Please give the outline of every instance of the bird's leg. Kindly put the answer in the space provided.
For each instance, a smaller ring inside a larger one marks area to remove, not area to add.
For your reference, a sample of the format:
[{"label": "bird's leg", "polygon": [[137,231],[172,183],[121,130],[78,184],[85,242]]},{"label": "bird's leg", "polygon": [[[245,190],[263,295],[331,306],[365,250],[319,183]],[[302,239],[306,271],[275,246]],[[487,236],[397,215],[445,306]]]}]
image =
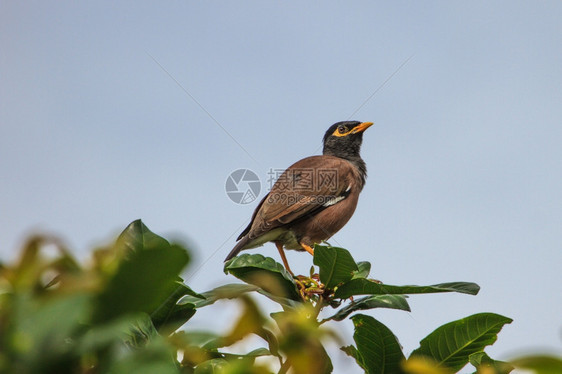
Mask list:
[{"label": "bird's leg", "polygon": [[314,256],[314,249],[310,246],[302,242],[300,244],[304,250],[305,250],[313,256]]},{"label": "bird's leg", "polygon": [[276,240],[275,244],[278,250],[284,265],[287,271],[294,277],[294,274],[290,268],[286,256],[284,252],[283,245],[281,242],[277,242]]}]

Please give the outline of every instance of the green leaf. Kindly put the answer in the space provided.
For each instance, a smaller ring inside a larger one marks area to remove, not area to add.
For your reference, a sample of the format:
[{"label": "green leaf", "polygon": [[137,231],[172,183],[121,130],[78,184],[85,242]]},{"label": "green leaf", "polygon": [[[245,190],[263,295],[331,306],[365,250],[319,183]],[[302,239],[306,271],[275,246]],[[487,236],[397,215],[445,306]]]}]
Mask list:
[{"label": "green leaf", "polygon": [[113,362],[106,372],[111,373],[122,373],[151,374],[155,373],[162,374],[179,374],[178,368],[176,367],[175,352],[162,336],[157,334],[141,349],[136,349],[125,351],[121,357]]},{"label": "green leaf", "polygon": [[317,364],[313,366],[318,370],[314,372],[316,372],[320,374],[329,374],[333,372],[333,365],[330,357],[323,346],[320,346],[320,351],[318,355],[318,356],[313,355],[310,359],[310,360],[314,360],[316,357],[321,364]]},{"label": "green leaf", "polygon": [[116,249],[127,251],[138,251],[150,248],[154,248],[169,247],[169,242],[165,239],[150,231],[146,225],[139,219],[131,222],[119,236],[116,242]]},{"label": "green leaf", "polygon": [[349,356],[355,359],[355,360],[360,367],[366,371],[368,369],[362,365],[364,365],[363,360],[356,347],[352,345],[348,345],[350,346],[344,346],[340,347],[340,351],[341,350]]},{"label": "green leaf", "polygon": [[346,249],[335,247],[331,247],[315,245],[313,263],[319,267],[319,271],[320,281],[324,284],[326,288],[332,289],[341,283],[351,280],[355,272],[359,270],[357,265],[351,255]]},{"label": "green leaf", "polygon": [[493,374],[507,374],[511,372],[514,368],[513,366],[506,362],[494,360],[488,356],[485,352],[481,351],[482,352],[477,352],[469,356],[469,362],[476,368],[478,373],[483,372]]},{"label": "green leaf", "polygon": [[243,281],[257,286],[270,294],[294,300],[301,300],[295,283],[292,277],[281,264],[277,263],[274,259],[258,254],[243,254],[230,260],[225,263],[224,271],[233,275]]},{"label": "green leaf", "polygon": [[77,352],[82,355],[86,355],[96,351],[101,351],[115,345],[120,345],[127,340],[131,342],[132,330],[134,330],[135,323],[142,319],[143,315],[135,315],[131,314],[126,316],[114,319],[107,323],[94,325],[89,328],[77,343]]},{"label": "green leaf", "polygon": [[158,337],[158,332],[152,321],[148,315],[144,314],[140,314],[138,318],[133,322],[129,328],[128,337],[125,341],[129,346],[137,348],[141,348],[145,346],[151,339]]},{"label": "green leaf", "polygon": [[271,352],[267,349],[262,347],[263,348],[258,348],[249,352],[245,354],[238,354],[219,352],[222,355],[227,358],[253,358],[267,356],[272,356]]},{"label": "green leaf", "polygon": [[231,299],[236,298],[246,293],[259,290],[261,289],[257,286],[246,284],[229,284],[220,286],[212,290],[200,294],[201,297],[197,297],[192,295],[188,295],[181,298],[178,302],[179,305],[191,304],[196,308],[201,308],[213,304],[217,301],[223,299]]},{"label": "green leaf", "polygon": [[216,358],[204,362],[198,365],[195,369],[194,374],[214,374],[223,373],[225,368],[226,369],[228,365],[228,361],[222,358]]},{"label": "green leaf", "polygon": [[362,261],[357,263],[358,271],[355,271],[353,275],[353,279],[358,278],[367,278],[369,274],[371,269],[371,264],[366,261]]},{"label": "green leaf", "polygon": [[402,352],[401,347],[397,339],[394,335],[386,326],[370,316],[359,314],[351,317],[355,327],[354,340],[357,346],[356,350],[346,348],[345,352],[355,357],[359,365],[369,374],[393,374],[402,373],[401,365],[405,358]]},{"label": "green leaf", "polygon": [[363,278],[356,278],[345,283],[338,288],[335,293],[335,297],[343,299],[358,295],[373,295],[396,294],[421,294],[430,293],[455,292],[476,295],[480,288],[477,284],[468,282],[455,282],[445,283],[427,286],[417,286],[413,285],[399,286],[383,284]]},{"label": "green leaf", "polygon": [[335,314],[325,320],[331,320],[340,321],[344,319],[353,312],[360,310],[365,310],[377,308],[385,308],[402,310],[406,311],[410,311],[410,308],[406,300],[406,296],[400,295],[375,295],[356,300],[350,304],[338,310]]},{"label": "green leaf", "polygon": [[[175,291],[179,274],[189,260],[189,256],[184,248],[176,245],[170,245],[167,241],[152,233],[139,221],[134,221],[121,235],[117,241],[131,250],[127,257],[122,259],[114,273],[109,280],[105,288],[99,295],[94,315],[94,321],[98,322],[107,321],[127,313],[133,313],[142,312],[151,314],[157,310]],[[190,292],[184,288],[182,292]]]},{"label": "green leaf", "polygon": [[512,364],[519,368],[522,368],[532,370],[537,374],[558,374],[562,373],[562,358],[558,357],[551,356],[545,355],[534,355],[532,356],[527,356],[516,359],[511,361]]},{"label": "green leaf", "polygon": [[[11,270],[4,275],[9,279],[10,284],[9,291],[22,291],[25,289],[32,289],[36,287],[45,287],[46,279],[42,279],[46,272],[53,270],[57,273],[75,274],[79,274],[81,270],[80,267],[67,248],[56,238],[44,235],[34,235],[27,240],[21,251],[17,265],[13,266]],[[54,257],[41,255],[41,251],[50,245],[57,249],[57,253]],[[2,270],[0,265],[0,271]]]},{"label": "green leaf", "polygon": [[284,310],[292,309],[296,308],[302,303],[302,299],[298,299],[298,301],[284,297],[280,296],[277,296],[265,291],[262,289],[258,289],[257,292],[267,297],[273,301],[276,302],[282,306]]},{"label": "green leaf", "polygon": [[480,313],[455,321],[446,324],[439,327],[420,342],[420,347],[412,352],[411,357],[418,356],[426,356],[432,358],[440,366],[444,366],[456,372],[462,368],[468,363],[470,355],[483,350],[486,346],[494,343],[497,339],[497,335],[504,325],[512,322],[512,319],[497,314],[489,313]]},{"label": "green leaf", "polygon": [[[42,372],[72,365],[70,353],[74,346],[68,342],[77,338],[84,322],[88,320],[92,298],[87,294],[78,293],[55,297],[48,295],[32,298],[25,294],[20,293],[12,296],[11,313],[8,327],[0,326],[1,330],[7,332],[2,337],[3,346],[1,350],[4,361],[7,357],[4,352],[13,352],[20,362],[20,367],[26,368],[29,373]],[[8,360],[0,363],[0,372],[7,372],[2,370],[2,364],[17,367],[16,362],[12,363]],[[3,318],[8,310],[0,308]]]},{"label": "green leaf", "polygon": [[203,296],[195,292],[183,283],[177,281],[170,284],[170,290],[165,292],[170,295],[152,312],[150,316],[154,325],[159,331],[164,328],[169,331],[173,331],[180,327],[192,317],[195,313],[195,309],[193,305],[188,304],[180,305],[178,302],[181,298],[187,295],[199,300],[204,300]]},{"label": "green leaf", "polygon": [[171,340],[176,342],[176,345],[181,345],[184,349],[190,347],[197,347],[205,349],[216,350],[216,348],[220,346],[220,341],[222,340],[222,336],[208,331],[185,331],[181,330],[171,335]]},{"label": "green leaf", "polygon": [[203,298],[191,296],[184,296],[178,301],[178,305],[183,305],[197,309],[214,304],[217,301],[223,299],[232,299],[237,298],[249,292],[257,292],[280,304],[284,308],[294,308],[301,303],[280,296],[276,296],[269,293],[254,285],[248,284],[229,284],[220,286],[212,290],[205,292],[200,295]]}]

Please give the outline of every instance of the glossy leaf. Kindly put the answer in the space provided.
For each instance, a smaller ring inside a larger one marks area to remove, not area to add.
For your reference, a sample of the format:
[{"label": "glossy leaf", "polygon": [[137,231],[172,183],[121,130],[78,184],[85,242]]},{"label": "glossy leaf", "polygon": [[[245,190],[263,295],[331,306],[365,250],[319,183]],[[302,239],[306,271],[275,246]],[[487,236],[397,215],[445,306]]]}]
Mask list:
[{"label": "glossy leaf", "polygon": [[125,340],[128,345],[132,347],[138,348],[142,348],[144,346],[154,338],[159,338],[158,330],[157,330],[149,316],[145,314],[140,314],[131,324],[127,331],[128,339]]},{"label": "glossy leaf", "polygon": [[138,251],[153,248],[169,247],[169,241],[150,231],[146,225],[140,220],[135,220],[128,225],[119,236],[116,242],[116,249],[128,251]]},{"label": "glossy leaf", "polygon": [[202,297],[197,297],[190,295],[182,297],[178,302],[179,305],[192,304],[194,308],[201,308],[213,304],[217,301],[223,299],[233,299],[249,292],[260,290],[260,288],[254,285],[244,284],[239,284],[229,284],[221,286],[209,291],[200,294]]},{"label": "glossy leaf", "polygon": [[353,279],[358,278],[367,278],[369,275],[371,268],[371,263],[366,261],[362,261],[357,263],[358,270],[353,273]]},{"label": "glossy leaf", "polygon": [[225,262],[224,271],[231,274],[247,283],[255,285],[267,292],[273,295],[288,298],[294,300],[299,300],[301,299],[294,281],[292,277],[281,264],[277,263],[274,259],[258,254],[243,254]]},{"label": "glossy leaf", "polygon": [[335,247],[320,246],[316,244],[314,251],[314,256],[313,263],[319,267],[319,271],[320,281],[324,284],[326,288],[332,289],[341,283],[351,280],[354,274],[359,270],[357,265],[351,255],[346,249]]},{"label": "glossy leaf", "polygon": [[356,359],[359,365],[369,374],[395,374],[402,373],[401,365],[405,358],[402,352],[401,347],[397,339],[394,335],[384,324],[369,316],[359,314],[351,317],[355,328],[353,337],[356,344],[356,351],[347,349],[346,352],[356,355]]},{"label": "glossy leaf", "polygon": [[532,370],[537,374],[558,374],[562,373],[562,357],[557,357],[545,355],[534,355],[532,356],[527,356],[516,359],[511,361],[516,367],[525,369]]},{"label": "glossy leaf", "polygon": [[222,358],[218,358],[206,361],[199,365],[195,369],[194,374],[216,374],[224,372],[228,365],[228,361]]},{"label": "glossy leaf", "polygon": [[344,319],[349,315],[355,311],[379,308],[397,309],[399,310],[410,311],[410,308],[406,300],[406,297],[402,295],[375,295],[356,300],[350,304],[338,310],[335,314],[325,320],[331,320],[340,321]]},{"label": "glossy leaf", "polygon": [[[327,335],[327,330],[319,328],[317,320],[313,317],[315,312],[314,306],[310,303],[302,303],[298,308],[288,311],[272,313],[270,315],[277,324],[280,333],[277,334],[279,351],[286,359],[286,363],[294,369],[288,372],[300,373],[332,373],[332,367],[331,360],[324,347],[322,341]],[[276,352],[270,343],[270,350],[274,355]]]},{"label": "glossy leaf", "polygon": [[477,352],[469,356],[469,362],[477,369],[477,373],[502,374],[507,374],[511,372],[514,368],[513,366],[506,362],[494,360],[488,356],[485,352],[481,351],[482,352]]},{"label": "glossy leaf", "polygon": [[229,346],[243,339],[250,334],[255,334],[259,336],[263,336],[265,338],[268,334],[264,327],[266,319],[257,305],[253,300],[253,299],[247,296],[244,296],[239,299],[243,306],[239,316],[236,320],[232,322],[229,333],[224,336],[221,342],[221,346]]},{"label": "glossy leaf", "polygon": [[195,313],[195,309],[193,305],[182,305],[177,302],[182,298],[187,295],[198,300],[203,300],[203,296],[195,292],[190,288],[181,282],[177,281],[170,284],[170,288],[164,292],[169,295],[150,315],[150,316],[155,327],[159,330],[164,327],[169,331],[174,331],[190,319]]},{"label": "glossy leaf", "polygon": [[243,357],[233,360],[225,360],[221,358],[213,359],[198,365],[193,374],[273,374],[272,372],[262,365],[256,365],[254,361],[255,357],[251,356]]},{"label": "glossy leaf", "polygon": [[484,349],[488,345],[492,344],[497,340],[497,335],[504,325],[513,322],[510,318],[491,313],[481,313],[448,323],[439,327],[420,342],[420,347],[412,352],[411,357],[420,356],[426,356],[434,360],[440,366],[447,367],[454,371],[458,371],[469,362],[469,356]]},{"label": "glossy leaf", "polygon": [[408,374],[454,374],[451,370],[447,368],[439,366],[434,361],[427,357],[423,356],[415,356],[409,358],[403,362],[402,367],[403,371]]},{"label": "glossy leaf", "polygon": [[[5,356],[9,348],[15,353],[13,357],[26,358],[20,365],[28,368],[29,373],[38,373],[69,365],[66,361],[72,359],[67,354],[71,348],[67,340],[76,338],[81,328],[80,323],[88,318],[91,305],[91,298],[85,294],[77,294],[64,297],[42,299],[38,298],[32,299],[27,295],[20,294],[11,298],[13,315],[8,326],[0,324],[0,331],[6,331],[5,335],[1,335],[2,342],[7,345],[0,349],[0,356]],[[0,363],[0,372],[11,372],[3,370],[3,366],[10,363],[5,361]],[[0,316],[10,310],[0,309]]]},{"label": "glossy leaf", "polygon": [[347,298],[358,295],[373,295],[396,294],[424,294],[431,293],[456,292],[474,295],[478,293],[480,288],[477,284],[468,282],[455,282],[445,283],[427,286],[417,286],[413,285],[399,286],[383,284],[370,280],[362,278],[356,278],[345,283],[336,290],[335,297],[340,298]]},{"label": "glossy leaf", "polygon": [[296,300],[290,299],[286,297],[278,296],[265,291],[262,289],[258,289],[257,292],[267,297],[273,301],[276,302],[282,306],[284,310],[292,309],[297,308],[299,304],[300,305],[302,300],[300,299]]},{"label": "glossy leaf", "polygon": [[181,330],[171,335],[171,340],[175,342],[176,345],[181,347],[187,351],[193,347],[198,347],[202,349],[214,350],[220,346],[221,335],[209,331],[191,330],[187,331]]},{"label": "glossy leaf", "polygon": [[356,363],[364,370],[366,371],[367,369],[364,365],[363,360],[360,354],[355,346],[351,345],[347,346],[340,347],[340,351],[341,350],[349,356],[355,359]]},{"label": "glossy leaf", "polygon": [[81,355],[85,355],[91,352],[99,351],[111,346],[119,345],[125,341],[130,343],[134,343],[134,339],[132,338],[136,323],[140,320],[147,317],[146,315],[130,314],[129,315],[113,319],[113,320],[107,323],[92,325],[85,333],[77,343],[77,350]]},{"label": "glossy leaf", "polygon": [[270,351],[268,349],[264,348],[258,348],[256,349],[251,351],[245,354],[222,353],[221,353],[224,357],[233,358],[254,358],[266,356],[270,356],[272,355]]},{"label": "glossy leaf", "polygon": [[[10,284],[10,288],[21,291],[25,289],[32,289],[35,287],[42,287],[46,279],[42,279],[46,272],[50,270],[56,273],[79,273],[81,270],[79,265],[73,257],[68,249],[56,238],[45,235],[34,235],[27,240],[21,251],[18,262],[11,270],[0,275],[7,278],[6,279]],[[46,256],[42,256],[40,252],[50,245],[53,245],[58,252],[55,259],[50,259]],[[0,287],[0,294],[3,291]],[[2,268],[0,265],[0,273]]]},{"label": "glossy leaf", "polygon": [[[124,373],[147,374],[151,374],[155,373],[162,374],[178,374],[179,372],[173,359],[173,351],[163,342],[156,344],[153,340],[151,344],[141,350],[131,352],[129,355],[114,363],[108,370],[109,373]],[[160,339],[155,340],[160,341]]]},{"label": "glossy leaf", "polygon": [[[177,285],[176,281],[181,271],[189,261],[189,257],[185,249],[175,245],[171,245],[164,239],[151,232],[139,221],[134,221],[121,235],[118,242],[130,249],[130,253],[118,264],[117,270],[113,273],[104,290],[100,293],[94,315],[94,320],[99,322],[109,320],[127,313],[144,312],[150,314],[156,311],[175,291]],[[182,291],[188,292],[186,288]]]}]

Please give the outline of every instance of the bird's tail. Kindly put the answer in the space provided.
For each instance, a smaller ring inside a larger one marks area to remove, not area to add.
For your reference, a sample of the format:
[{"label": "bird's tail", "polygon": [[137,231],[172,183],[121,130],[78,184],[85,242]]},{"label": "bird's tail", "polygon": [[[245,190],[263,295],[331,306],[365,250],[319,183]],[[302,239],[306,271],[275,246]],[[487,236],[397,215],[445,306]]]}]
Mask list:
[{"label": "bird's tail", "polygon": [[247,235],[243,237],[242,237],[224,260],[225,262],[231,259],[236,256],[239,252],[243,250],[250,240]]}]

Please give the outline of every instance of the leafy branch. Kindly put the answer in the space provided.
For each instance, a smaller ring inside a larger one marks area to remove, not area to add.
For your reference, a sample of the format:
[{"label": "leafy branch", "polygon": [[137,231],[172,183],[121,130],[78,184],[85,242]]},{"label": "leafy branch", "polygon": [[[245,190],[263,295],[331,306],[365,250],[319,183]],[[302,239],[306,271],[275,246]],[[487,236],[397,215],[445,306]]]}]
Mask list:
[{"label": "leafy branch", "polygon": [[[515,367],[530,369],[538,373],[562,372],[562,359],[551,356],[530,356],[516,359],[509,363],[490,358],[483,349],[495,342],[500,331],[512,319],[492,313],[480,313],[443,325],[421,340],[419,347],[406,357],[394,333],[371,315],[361,314],[383,308],[410,312],[409,295],[449,292],[477,295],[479,286],[469,282],[451,282],[425,286],[409,285],[388,285],[369,278],[371,264],[365,261],[356,262],[346,249],[317,245],[310,274],[293,278],[277,261],[258,254],[242,254],[226,263],[223,270],[243,282],[226,284],[200,294],[184,284],[179,274],[190,261],[189,252],[182,246],[168,241],[150,231],[141,221],[130,223],[113,245],[95,250],[87,265],[81,265],[59,239],[43,236],[30,237],[15,264],[0,264],[0,372],[21,373],[243,373],[331,373],[334,367],[324,345],[337,343],[367,373],[454,373],[471,363],[479,373],[509,373]],[[199,329],[189,321],[197,312],[212,316],[214,304],[222,299],[240,305],[240,313],[226,332],[220,334]],[[354,324],[353,344],[342,342],[337,333],[340,322],[349,318]],[[248,340],[251,336],[258,337],[264,346],[245,352],[233,353],[235,343]],[[272,313],[266,313],[255,299],[268,298],[278,308]],[[56,256],[44,254],[46,247],[57,248]]]}]

